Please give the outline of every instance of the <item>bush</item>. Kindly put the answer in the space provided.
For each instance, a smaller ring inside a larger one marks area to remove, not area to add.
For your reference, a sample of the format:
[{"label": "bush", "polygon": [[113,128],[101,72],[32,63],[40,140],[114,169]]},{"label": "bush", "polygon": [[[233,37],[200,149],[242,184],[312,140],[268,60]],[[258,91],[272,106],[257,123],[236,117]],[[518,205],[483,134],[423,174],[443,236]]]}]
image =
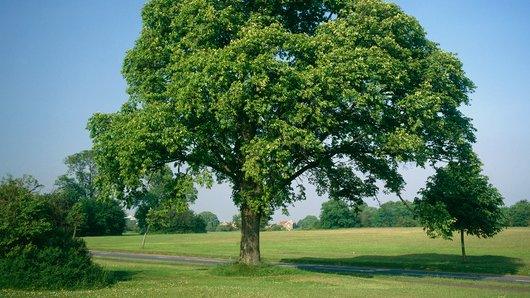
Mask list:
[{"label": "bush", "polygon": [[[26,289],[68,289],[102,287],[108,285],[111,281],[111,276],[96,265],[91,262],[89,253],[82,240],[72,240],[41,247],[30,245],[20,246],[15,249],[0,259],[0,287]],[[65,236],[63,240],[72,238]]]},{"label": "bush", "polygon": [[66,222],[64,213],[58,212],[51,202],[57,201],[54,195],[42,195],[35,192],[38,187],[36,180],[28,177],[18,179],[9,178],[0,181],[0,237],[0,288],[50,289],[60,289],[87,288],[103,286],[112,282],[110,276],[98,266],[92,263],[88,250],[82,240],[73,239],[68,229],[61,225]]}]

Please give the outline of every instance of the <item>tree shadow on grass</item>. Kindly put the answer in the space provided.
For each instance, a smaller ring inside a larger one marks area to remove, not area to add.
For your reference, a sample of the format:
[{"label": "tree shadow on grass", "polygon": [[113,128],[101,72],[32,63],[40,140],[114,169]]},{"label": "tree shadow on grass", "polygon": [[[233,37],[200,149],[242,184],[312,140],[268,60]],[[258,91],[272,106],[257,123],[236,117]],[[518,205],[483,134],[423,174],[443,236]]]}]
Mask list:
[{"label": "tree shadow on grass", "polygon": [[[517,274],[524,264],[521,259],[502,256],[483,255],[481,256],[470,256],[464,261],[460,255],[442,254],[407,254],[405,255],[390,256],[374,255],[366,255],[349,258],[315,258],[307,257],[282,259],[281,262],[287,263],[335,265],[382,268],[417,270],[423,270],[437,272],[488,273],[491,274]],[[369,271],[360,274],[370,275],[375,274],[400,275],[406,275],[395,270],[377,272]],[[325,271],[325,266],[321,268],[317,266],[296,266],[301,269],[313,271]]]},{"label": "tree shadow on grass", "polygon": [[109,276],[110,285],[113,285],[119,282],[128,281],[132,280],[134,276],[142,272],[143,271],[135,270],[107,270],[108,278]]}]

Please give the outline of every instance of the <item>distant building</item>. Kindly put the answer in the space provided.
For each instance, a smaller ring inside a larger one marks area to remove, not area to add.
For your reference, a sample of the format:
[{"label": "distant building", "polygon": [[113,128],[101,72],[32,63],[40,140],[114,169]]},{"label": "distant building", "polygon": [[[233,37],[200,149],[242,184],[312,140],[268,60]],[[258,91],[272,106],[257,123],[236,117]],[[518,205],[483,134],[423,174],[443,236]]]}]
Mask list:
[{"label": "distant building", "polygon": [[219,226],[223,226],[233,228],[237,228],[233,222],[227,221],[222,221],[224,222],[220,222],[219,225]]},{"label": "distant building", "polygon": [[283,227],[285,230],[289,231],[293,230],[294,226],[294,221],[289,219],[290,220],[281,220],[279,223],[279,225]]}]

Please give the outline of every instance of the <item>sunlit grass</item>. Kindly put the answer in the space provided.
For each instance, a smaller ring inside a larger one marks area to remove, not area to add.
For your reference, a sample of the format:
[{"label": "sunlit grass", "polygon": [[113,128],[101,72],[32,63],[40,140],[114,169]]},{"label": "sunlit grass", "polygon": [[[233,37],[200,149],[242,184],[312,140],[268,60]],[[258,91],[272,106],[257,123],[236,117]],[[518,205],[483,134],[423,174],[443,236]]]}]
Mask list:
[{"label": "sunlit grass", "polygon": [[249,271],[253,269],[230,266],[212,267],[175,265],[139,262],[125,262],[95,259],[108,270],[128,273],[126,278],[112,287],[95,290],[65,291],[41,291],[33,292],[6,290],[0,290],[0,297],[129,297],[293,297],[506,297],[529,297],[530,289],[527,285],[478,281],[468,281],[432,278],[365,276],[353,276],[310,272],[293,269],[286,269],[269,266],[258,268],[257,273]]},{"label": "sunlit grass", "polygon": [[[361,228],[334,230],[262,232],[261,247],[262,257],[267,261],[302,262],[342,264],[417,269],[473,272],[530,275],[530,228],[509,228],[493,238],[481,239],[474,237],[466,237],[468,260],[464,264],[460,256],[460,242],[428,238],[420,228]],[[89,249],[102,250],[127,251],[179,255],[217,257],[235,260],[238,255],[240,232],[216,232],[218,233],[197,234],[149,235],[144,250],[140,247],[141,235],[101,237],[86,237]]]}]

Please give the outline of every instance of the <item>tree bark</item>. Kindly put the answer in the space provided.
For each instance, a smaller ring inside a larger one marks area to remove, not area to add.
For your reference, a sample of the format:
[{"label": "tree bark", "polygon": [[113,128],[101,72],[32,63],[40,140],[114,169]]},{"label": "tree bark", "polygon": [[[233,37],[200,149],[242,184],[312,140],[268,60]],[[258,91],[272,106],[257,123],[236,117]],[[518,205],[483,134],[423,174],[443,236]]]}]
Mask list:
[{"label": "tree bark", "polygon": [[244,264],[251,265],[256,265],[260,263],[260,242],[259,244],[260,223],[261,217],[259,213],[255,211],[250,208],[244,203],[241,208],[241,232],[240,253],[239,262]]},{"label": "tree bark", "polygon": [[460,230],[461,240],[461,246],[462,256],[465,261],[466,259],[465,245],[464,240],[464,230],[462,230],[464,229]]}]

